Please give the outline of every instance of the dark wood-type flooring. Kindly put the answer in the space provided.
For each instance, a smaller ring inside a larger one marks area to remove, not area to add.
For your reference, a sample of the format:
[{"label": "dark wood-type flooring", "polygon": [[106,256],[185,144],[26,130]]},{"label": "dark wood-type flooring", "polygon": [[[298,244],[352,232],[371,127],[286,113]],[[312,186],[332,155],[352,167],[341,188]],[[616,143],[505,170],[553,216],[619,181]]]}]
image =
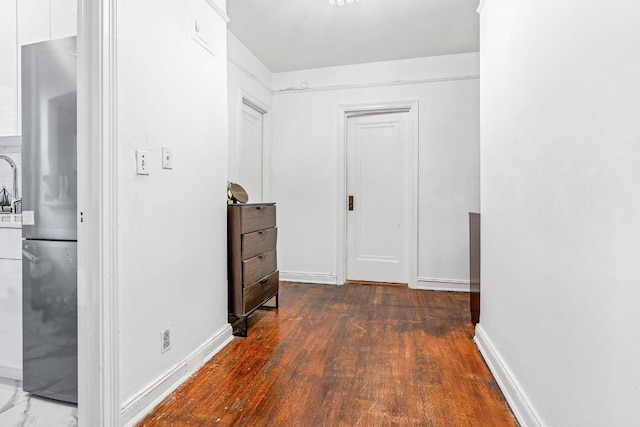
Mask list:
[{"label": "dark wood-type flooring", "polygon": [[250,318],[248,338],[237,338],[156,408],[139,426],[409,426],[517,426],[498,387],[472,341],[473,329],[469,321],[469,294],[411,290],[404,286],[366,285],[353,284],[337,286],[281,283],[280,310],[259,310]]}]

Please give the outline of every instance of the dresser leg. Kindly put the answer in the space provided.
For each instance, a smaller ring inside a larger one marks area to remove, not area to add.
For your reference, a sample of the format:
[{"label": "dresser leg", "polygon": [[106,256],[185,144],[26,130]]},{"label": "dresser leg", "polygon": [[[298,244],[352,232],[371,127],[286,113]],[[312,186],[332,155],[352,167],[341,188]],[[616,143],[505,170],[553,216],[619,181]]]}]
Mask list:
[{"label": "dresser leg", "polygon": [[246,338],[248,334],[248,316],[241,316],[229,315],[229,322],[232,327],[233,335]]},{"label": "dresser leg", "polygon": [[267,309],[276,309],[276,311],[279,307],[279,294],[277,293],[274,297],[270,298],[270,300],[274,298],[275,298],[275,305],[273,306],[264,305],[260,306],[260,308]]}]

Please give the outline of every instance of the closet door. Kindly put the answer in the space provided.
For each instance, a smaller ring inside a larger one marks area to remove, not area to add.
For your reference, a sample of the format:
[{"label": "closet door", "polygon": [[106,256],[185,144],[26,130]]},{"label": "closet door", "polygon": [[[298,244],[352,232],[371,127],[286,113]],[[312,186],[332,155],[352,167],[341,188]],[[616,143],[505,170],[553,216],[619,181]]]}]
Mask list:
[{"label": "closet door", "polygon": [[249,201],[254,203],[263,201],[263,114],[251,106],[243,103],[242,108],[241,129],[239,153],[238,182],[247,192],[249,197]]},{"label": "closet door", "polygon": [[409,139],[408,112],[393,112],[361,115],[347,118],[347,189],[348,199],[345,207],[347,211],[347,280],[401,283],[408,283],[409,276],[408,261],[409,196],[408,189],[408,145]]}]

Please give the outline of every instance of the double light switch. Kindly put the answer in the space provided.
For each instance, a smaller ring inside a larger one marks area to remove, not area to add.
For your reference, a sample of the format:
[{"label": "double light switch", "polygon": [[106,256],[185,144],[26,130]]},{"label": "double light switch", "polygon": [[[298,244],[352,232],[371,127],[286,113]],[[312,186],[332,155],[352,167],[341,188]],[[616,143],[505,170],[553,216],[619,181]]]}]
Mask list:
[{"label": "double light switch", "polygon": [[[139,175],[149,175],[150,171],[149,170],[149,151],[145,150],[137,149],[136,152],[136,173]],[[168,147],[162,147],[162,169],[172,169],[173,160],[171,148],[170,150]]]}]

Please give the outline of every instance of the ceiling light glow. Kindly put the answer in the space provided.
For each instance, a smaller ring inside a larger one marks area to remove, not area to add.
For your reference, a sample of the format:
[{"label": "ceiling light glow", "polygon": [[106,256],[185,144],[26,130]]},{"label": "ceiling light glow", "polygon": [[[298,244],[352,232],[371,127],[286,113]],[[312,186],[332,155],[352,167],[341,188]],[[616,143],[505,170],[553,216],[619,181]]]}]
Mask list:
[{"label": "ceiling light glow", "polygon": [[342,5],[355,3],[361,1],[359,0],[325,0],[329,3],[334,5],[338,5],[342,6]]}]

